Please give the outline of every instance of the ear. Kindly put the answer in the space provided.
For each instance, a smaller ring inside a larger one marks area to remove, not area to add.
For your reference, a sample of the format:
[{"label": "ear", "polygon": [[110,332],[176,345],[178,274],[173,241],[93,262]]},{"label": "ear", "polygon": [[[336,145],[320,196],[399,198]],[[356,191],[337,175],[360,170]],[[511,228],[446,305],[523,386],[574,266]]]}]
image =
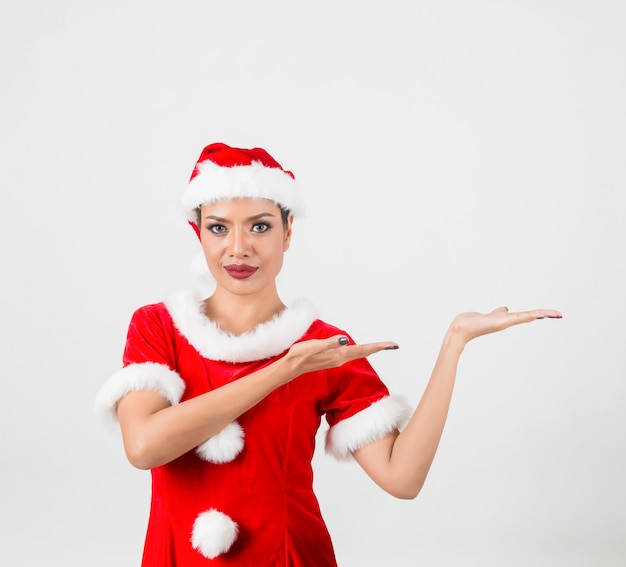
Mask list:
[{"label": "ear", "polygon": [[285,230],[283,251],[286,252],[289,248],[292,235],[292,228],[294,216],[293,215],[289,215],[286,229]]}]

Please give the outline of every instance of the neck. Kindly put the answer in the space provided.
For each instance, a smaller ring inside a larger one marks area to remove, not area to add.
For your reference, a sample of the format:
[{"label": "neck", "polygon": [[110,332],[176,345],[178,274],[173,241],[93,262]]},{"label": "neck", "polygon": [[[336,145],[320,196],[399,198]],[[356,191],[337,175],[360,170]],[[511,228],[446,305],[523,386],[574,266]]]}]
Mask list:
[{"label": "neck", "polygon": [[254,330],[258,325],[266,322],[279,313],[286,307],[280,299],[276,290],[260,295],[235,295],[218,288],[213,295],[206,299],[203,305],[205,315],[219,326],[223,331],[238,335]]}]

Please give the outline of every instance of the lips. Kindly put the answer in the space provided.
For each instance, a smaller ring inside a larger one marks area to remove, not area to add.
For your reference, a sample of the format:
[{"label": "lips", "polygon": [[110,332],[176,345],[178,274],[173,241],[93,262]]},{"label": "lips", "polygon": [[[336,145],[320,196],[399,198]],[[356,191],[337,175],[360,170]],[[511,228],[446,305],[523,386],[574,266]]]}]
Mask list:
[{"label": "lips", "polygon": [[232,277],[236,279],[245,279],[249,277],[255,273],[259,268],[243,264],[234,264],[232,265],[224,266],[225,271]]}]

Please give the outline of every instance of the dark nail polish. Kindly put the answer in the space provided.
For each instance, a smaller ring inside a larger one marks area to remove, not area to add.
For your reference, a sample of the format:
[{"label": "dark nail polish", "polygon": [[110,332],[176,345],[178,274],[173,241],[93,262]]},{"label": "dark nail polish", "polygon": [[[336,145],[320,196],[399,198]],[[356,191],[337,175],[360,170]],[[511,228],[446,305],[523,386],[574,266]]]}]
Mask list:
[{"label": "dark nail polish", "polygon": [[391,346],[385,347],[384,350],[395,350],[399,349],[399,346],[397,345],[393,345]]},{"label": "dark nail polish", "polygon": [[346,345],[349,343],[349,339],[346,337],[341,337],[338,339],[338,343],[341,345]]}]

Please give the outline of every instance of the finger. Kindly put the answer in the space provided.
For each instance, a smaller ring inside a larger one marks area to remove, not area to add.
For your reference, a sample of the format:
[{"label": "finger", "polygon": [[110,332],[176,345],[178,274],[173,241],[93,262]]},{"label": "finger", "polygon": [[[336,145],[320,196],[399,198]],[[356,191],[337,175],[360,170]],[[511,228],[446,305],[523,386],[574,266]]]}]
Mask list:
[{"label": "finger", "polygon": [[340,335],[335,335],[326,339],[319,340],[319,352],[338,348],[350,344],[350,340],[347,336],[339,334]]},{"label": "finger", "polygon": [[504,306],[502,306],[493,310],[491,313],[505,313],[509,311],[508,307]]},{"label": "finger", "polygon": [[562,315],[560,311],[552,309],[537,309],[530,312],[535,314],[537,319],[548,318],[562,318]]},{"label": "finger", "polygon": [[371,353],[378,352],[382,350],[398,350],[399,346],[396,342],[385,341],[383,342],[379,342],[371,343],[364,345],[368,351],[371,351]]},{"label": "finger", "polygon": [[350,340],[344,335],[336,335],[324,342],[327,349],[333,349],[342,346],[358,346],[368,349],[374,349],[374,352],[385,349],[390,350],[395,350],[400,347],[394,342],[389,341],[370,343],[359,345],[355,345],[355,343],[350,344]]},{"label": "finger", "polygon": [[522,312],[517,312],[509,313],[509,322],[514,325],[515,324],[530,322],[542,317],[538,314],[533,311],[524,311]]},{"label": "finger", "polygon": [[538,309],[534,310],[509,313],[509,317],[507,319],[508,326],[530,322],[540,319],[549,318],[561,318],[562,316],[559,311],[547,309]]},{"label": "finger", "polygon": [[363,358],[384,350],[396,350],[400,347],[394,342],[385,341],[387,342],[378,342],[359,345],[350,345],[342,348],[350,361],[358,358]]},{"label": "finger", "polygon": [[334,335],[334,336],[322,339],[310,339],[300,342],[294,344],[292,348],[298,351],[298,352],[309,356],[337,349],[343,346],[343,343],[349,344],[349,339],[344,335]]}]

